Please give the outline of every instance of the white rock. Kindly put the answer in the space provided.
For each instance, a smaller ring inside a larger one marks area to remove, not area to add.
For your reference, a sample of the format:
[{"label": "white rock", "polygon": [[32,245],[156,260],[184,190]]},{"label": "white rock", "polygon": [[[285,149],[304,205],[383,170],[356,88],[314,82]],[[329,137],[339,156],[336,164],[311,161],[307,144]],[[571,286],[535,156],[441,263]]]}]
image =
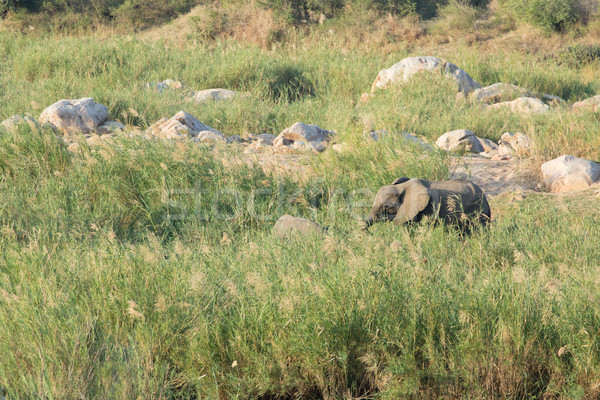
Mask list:
[{"label": "white rock", "polygon": [[311,150],[316,153],[323,151],[326,147],[327,143],[335,133],[321,128],[316,125],[309,125],[301,122],[298,122],[281,132],[279,136],[274,141],[275,152],[290,152],[290,149],[301,151]]},{"label": "white rock", "polygon": [[306,235],[322,233],[323,229],[320,225],[307,219],[295,217],[286,214],[278,219],[273,228],[273,233],[280,238],[286,238],[290,235],[295,234]]},{"label": "white rock", "polygon": [[494,150],[498,150],[498,145],[492,141],[488,139],[478,137],[477,139],[478,139],[484,150],[484,152],[489,152]]},{"label": "white rock", "polygon": [[513,112],[518,113],[546,113],[551,108],[538,99],[527,97],[521,97],[516,100],[498,103],[487,106],[488,109],[493,109],[506,108]]},{"label": "white rock", "polygon": [[125,129],[125,125],[122,124],[116,121],[108,121],[106,122],[105,122],[97,128],[97,133],[102,135],[120,132],[123,132]]},{"label": "white rock", "polygon": [[507,101],[511,101],[521,97],[533,97],[532,93],[526,89],[512,84],[501,83],[497,83],[492,85],[474,90],[471,95],[473,99],[482,103],[491,104]]},{"label": "white rock", "polygon": [[575,157],[571,155],[563,155],[563,156],[545,163],[541,166],[544,182],[547,188],[551,192],[564,192],[582,190],[587,188],[594,183],[600,180],[600,165],[588,160]]},{"label": "white rock", "polygon": [[[224,134],[209,126],[204,124],[188,113],[184,111],[180,111],[170,119],[164,118],[149,127],[146,133],[163,139],[182,139],[196,137],[202,132],[209,131],[225,140]],[[208,138],[209,134],[205,134],[203,138],[199,138],[200,142],[204,138]]]},{"label": "white rock", "polygon": [[217,88],[215,89],[208,89],[194,92],[192,96],[192,100],[198,103],[203,103],[212,101],[216,101],[231,100],[239,96],[248,94],[243,94],[226,89]]},{"label": "white rock", "polygon": [[331,149],[334,151],[341,154],[342,153],[344,153],[348,151],[349,147],[347,143],[337,143],[333,145],[332,144]]},{"label": "white rock", "polygon": [[458,91],[467,94],[475,89],[482,87],[475,81],[464,71],[453,64],[445,61],[436,57],[428,56],[424,57],[410,57],[406,58],[389,68],[381,70],[373,83],[371,91],[373,93],[378,89],[384,89],[392,85],[397,85],[399,86],[408,81],[416,74],[426,71],[433,72],[439,72],[443,71],[446,75],[455,79],[458,85]]},{"label": "white rock", "polygon": [[523,157],[531,155],[532,146],[532,142],[530,137],[520,132],[513,133],[506,132],[502,136],[499,142],[498,150],[500,155],[505,155]]},{"label": "white rock", "polygon": [[596,95],[596,96],[577,102],[572,105],[572,109],[578,111],[588,111],[597,112],[600,107],[600,95]]},{"label": "white rock", "polygon": [[196,142],[208,143],[221,142],[226,142],[226,136],[221,133],[208,130],[201,131],[191,139]]},{"label": "white rock", "polygon": [[484,151],[482,144],[476,136],[474,132],[464,129],[459,129],[461,130],[450,131],[439,137],[436,141],[436,145],[442,149],[449,151],[465,151],[475,153],[479,153]]},{"label": "white rock", "polygon": [[18,130],[22,126],[28,126],[32,130],[39,130],[40,127],[38,122],[34,118],[27,116],[14,115],[0,123],[0,125],[8,131],[14,131]]},{"label": "white rock", "polygon": [[103,105],[94,102],[93,98],[85,98],[78,100],[62,100],[55,103],[44,110],[40,117],[40,123],[47,123],[56,128],[65,134],[87,134],[95,132],[99,125],[103,123],[108,116],[108,109]]},{"label": "white rock", "polygon": [[179,89],[183,88],[183,84],[181,82],[169,79],[166,80],[161,82],[150,82],[145,84],[145,87],[154,89],[158,92],[161,93],[165,90],[170,89]]}]

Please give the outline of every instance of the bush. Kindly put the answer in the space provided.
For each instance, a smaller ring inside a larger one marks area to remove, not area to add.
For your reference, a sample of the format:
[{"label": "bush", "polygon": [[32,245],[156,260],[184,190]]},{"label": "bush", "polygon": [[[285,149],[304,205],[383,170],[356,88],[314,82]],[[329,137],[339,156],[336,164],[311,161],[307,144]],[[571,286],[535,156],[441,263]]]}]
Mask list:
[{"label": "bush", "polygon": [[541,28],[547,31],[552,31],[561,32],[570,28],[577,19],[577,7],[576,0],[502,0],[502,4],[510,10],[513,16],[520,20]]},{"label": "bush", "polygon": [[580,44],[576,45],[568,46],[562,48],[555,54],[551,58],[555,59],[558,64],[564,65],[574,68],[581,67],[596,61],[600,60],[600,45],[594,44]]},{"label": "bush", "polygon": [[15,5],[13,0],[0,0],[0,18],[5,16],[11,8],[13,8]]}]

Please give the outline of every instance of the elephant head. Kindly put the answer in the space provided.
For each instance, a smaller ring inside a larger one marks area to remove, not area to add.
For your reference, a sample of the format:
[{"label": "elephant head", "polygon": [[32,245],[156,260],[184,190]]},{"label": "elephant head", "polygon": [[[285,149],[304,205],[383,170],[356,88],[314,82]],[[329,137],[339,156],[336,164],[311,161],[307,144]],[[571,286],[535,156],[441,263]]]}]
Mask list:
[{"label": "elephant head", "polygon": [[364,222],[364,229],[368,229],[373,223],[380,221],[392,221],[399,224],[413,221],[418,222],[423,215],[437,214],[439,210],[440,198],[437,191],[431,189],[424,185],[422,181],[418,179],[398,178],[392,184],[381,187],[377,193],[371,211]]}]

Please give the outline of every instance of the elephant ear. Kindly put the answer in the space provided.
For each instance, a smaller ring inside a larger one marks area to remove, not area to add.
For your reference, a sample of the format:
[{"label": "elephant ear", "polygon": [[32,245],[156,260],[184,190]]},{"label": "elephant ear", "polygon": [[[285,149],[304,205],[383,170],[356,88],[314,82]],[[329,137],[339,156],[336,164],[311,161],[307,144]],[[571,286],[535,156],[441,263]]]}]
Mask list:
[{"label": "elephant ear", "polygon": [[404,183],[410,180],[410,178],[402,177],[398,178],[396,178],[391,184],[391,185],[395,185],[399,184]]},{"label": "elephant ear", "polygon": [[[426,208],[432,199],[432,194],[434,202],[439,204],[439,197],[436,192],[430,190],[417,179],[411,179],[403,184],[403,189],[404,193],[402,203],[398,210],[397,214],[394,220],[396,223],[403,224],[407,222],[412,221],[416,218],[418,214]],[[437,205],[435,204],[434,213],[437,212]]]}]

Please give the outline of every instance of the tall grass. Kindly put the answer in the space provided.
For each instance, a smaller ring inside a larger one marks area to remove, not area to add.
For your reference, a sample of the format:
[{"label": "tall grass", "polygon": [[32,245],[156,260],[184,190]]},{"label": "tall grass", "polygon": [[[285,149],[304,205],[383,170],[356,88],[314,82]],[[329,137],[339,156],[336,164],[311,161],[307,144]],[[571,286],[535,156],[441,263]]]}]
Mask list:
[{"label": "tall grass", "polygon": [[[531,117],[488,112],[457,98],[452,81],[426,75],[404,87],[380,93],[370,103],[357,105],[361,93],[368,90],[377,72],[409,54],[374,55],[357,48],[344,55],[323,44],[304,49],[299,45],[268,52],[234,42],[177,49],[131,39],[97,41],[83,38],[34,40],[19,36],[0,37],[1,117],[28,112],[37,116],[42,108],[60,99],[90,96],[109,107],[112,117],[140,128],[182,109],[228,134],[277,132],[299,120],[337,131],[337,140],[350,143],[350,151],[281,160],[299,171],[296,177],[253,163],[235,145],[208,147],[191,143],[168,143],[129,138],[72,153],[49,131],[0,132],[0,384],[11,398],[331,398],[594,398],[598,396],[598,245],[598,197],[530,195],[522,202],[509,202],[507,195],[492,199],[493,226],[463,239],[451,229],[429,223],[408,227],[379,224],[366,233],[357,228],[378,187],[400,176],[440,179],[448,178],[448,157],[394,140],[368,143],[362,138],[365,118],[373,128],[413,132],[431,141],[450,129],[466,128],[495,140],[505,131],[523,130],[534,137],[540,160],[567,152],[598,159],[598,120],[594,114],[573,115],[566,109]],[[515,55],[475,55],[463,47],[440,55],[459,65],[484,85],[504,81],[573,100],[596,93],[598,82],[582,78],[580,71]],[[175,78],[195,90],[220,86],[252,93],[229,103],[193,104],[175,91],[160,94],[144,88],[144,82]],[[273,221],[285,212],[310,218],[330,228],[325,234],[282,240],[269,234]],[[123,117],[131,107],[140,117]]]}]

